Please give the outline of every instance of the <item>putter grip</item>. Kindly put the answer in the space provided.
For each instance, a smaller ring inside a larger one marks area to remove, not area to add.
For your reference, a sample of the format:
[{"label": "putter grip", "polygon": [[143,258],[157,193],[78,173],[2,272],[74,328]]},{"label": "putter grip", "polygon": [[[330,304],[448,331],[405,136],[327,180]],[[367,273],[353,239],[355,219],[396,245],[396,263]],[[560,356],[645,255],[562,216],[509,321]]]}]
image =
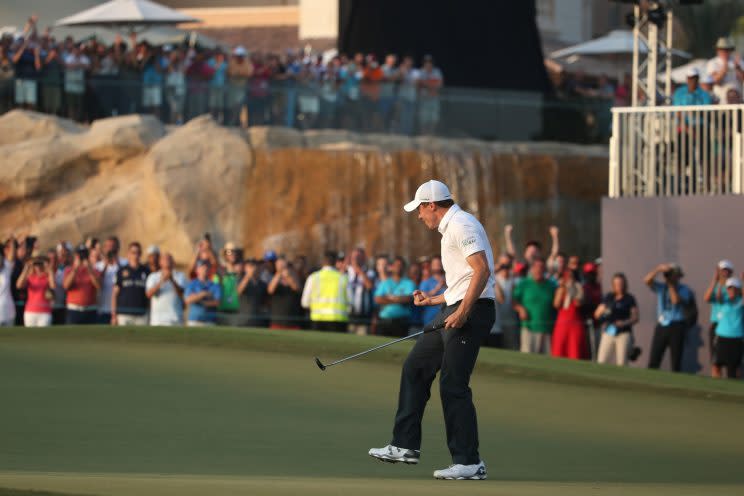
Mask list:
[{"label": "putter grip", "polygon": [[445,327],[445,319],[455,311],[459,305],[452,305],[454,306],[449,306],[440,311],[432,321],[424,326],[423,331],[425,333],[427,333],[442,329]]}]

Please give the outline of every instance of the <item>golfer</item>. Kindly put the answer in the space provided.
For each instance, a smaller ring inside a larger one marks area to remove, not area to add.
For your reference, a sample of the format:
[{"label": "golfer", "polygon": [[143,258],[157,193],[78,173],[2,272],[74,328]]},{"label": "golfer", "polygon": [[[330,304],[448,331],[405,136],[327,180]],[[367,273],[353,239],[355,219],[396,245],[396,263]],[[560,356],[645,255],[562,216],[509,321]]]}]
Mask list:
[{"label": "golfer", "polygon": [[413,293],[415,306],[446,305],[438,318],[446,317],[444,327],[421,336],[406,359],[402,372],[398,406],[391,444],[383,448],[369,450],[369,455],[386,462],[415,464],[419,462],[421,441],[421,423],[433,380],[440,369],[440,393],[444,413],[448,446],[454,463],[448,468],[433,472],[436,479],[487,479],[486,466],[479,456],[476,414],[469,382],[481,344],[488,335],[495,319],[494,268],[493,254],[485,230],[476,218],[455,204],[446,185],[432,179],[417,189],[414,199],[403,207],[408,213],[417,210],[419,219],[430,229],[438,229],[441,234],[441,257],[445,273],[447,289],[442,295],[427,297],[420,290]]}]

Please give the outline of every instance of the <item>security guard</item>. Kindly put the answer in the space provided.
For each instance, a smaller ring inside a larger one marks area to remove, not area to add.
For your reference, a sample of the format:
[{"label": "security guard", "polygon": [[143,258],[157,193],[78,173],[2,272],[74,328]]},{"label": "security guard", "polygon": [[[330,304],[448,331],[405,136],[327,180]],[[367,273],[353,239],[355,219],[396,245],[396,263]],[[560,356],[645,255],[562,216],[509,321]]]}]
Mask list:
[{"label": "security guard", "polygon": [[348,277],[340,272],[334,267],[338,255],[332,252],[326,252],[321,269],[311,274],[306,281],[301,300],[302,308],[309,308],[312,325],[314,330],[345,332],[348,324],[348,318],[349,308],[347,292]]},{"label": "security guard", "polygon": [[438,229],[442,235],[441,254],[447,288],[443,295],[427,296],[420,291],[413,292],[414,304],[422,306],[447,304],[442,316],[446,316],[444,328],[422,335],[409,354],[403,367],[400,387],[399,402],[391,443],[387,447],[369,450],[369,455],[387,462],[419,463],[421,439],[421,423],[433,380],[440,369],[440,391],[445,420],[448,446],[454,463],[449,468],[435,471],[433,476],[438,479],[473,480],[487,479],[486,466],[479,456],[476,414],[469,382],[481,344],[489,334],[495,319],[494,259],[488,238],[483,227],[476,218],[455,204],[446,185],[433,179],[421,185],[416,192],[415,198],[403,207],[408,212],[417,211],[419,219],[430,229]]}]

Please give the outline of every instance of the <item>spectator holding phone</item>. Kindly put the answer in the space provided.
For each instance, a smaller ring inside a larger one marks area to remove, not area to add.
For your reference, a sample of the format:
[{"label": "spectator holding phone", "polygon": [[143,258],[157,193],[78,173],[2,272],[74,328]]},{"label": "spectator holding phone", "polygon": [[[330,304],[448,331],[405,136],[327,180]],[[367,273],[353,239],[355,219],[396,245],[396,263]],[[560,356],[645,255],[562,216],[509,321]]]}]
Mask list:
[{"label": "spectator holding phone", "polygon": [[735,277],[729,277],[725,283],[725,298],[722,291],[712,295],[710,301],[718,304],[718,319],[715,331],[716,335],[714,359],[712,371],[712,376],[718,378],[723,376],[722,371],[726,372],[725,376],[729,379],[736,379],[741,377],[741,364],[744,351],[744,307],[742,301],[742,285],[741,280]]},{"label": "spectator holding phone", "polygon": [[27,297],[23,318],[24,326],[29,327],[43,327],[50,326],[52,322],[52,304],[54,300],[55,279],[53,271],[46,257],[35,257],[27,262],[17,282],[18,289],[26,289]]},{"label": "spectator holding phone", "polygon": [[585,295],[582,286],[574,272],[566,269],[560,277],[559,284],[554,296],[553,303],[557,315],[551,343],[552,347],[551,351],[553,356],[579,360],[588,358],[588,352],[586,344],[585,329],[581,309]]},{"label": "spectator holding phone", "polygon": [[[519,350],[519,317],[513,306],[513,294],[517,282],[512,272],[512,260],[510,256],[503,254],[499,256],[495,271],[495,279],[496,317],[493,328],[489,337],[490,344],[487,340],[487,345],[495,345],[494,341],[501,341],[500,347],[511,350]],[[497,339],[490,336],[499,336]]]},{"label": "spectator holding phone", "polygon": [[[720,260],[716,266],[714,273],[713,278],[704,295],[704,300],[710,304],[711,308],[709,332],[709,346],[711,357],[711,362],[715,362],[715,355],[716,331],[720,310],[720,302],[725,302],[727,299],[726,282],[734,273],[734,267],[731,261],[727,260]],[[716,377],[715,365],[713,365],[713,373]]]},{"label": "spectator holding phone", "polygon": [[276,271],[268,285],[267,291],[270,296],[270,307],[271,323],[270,327],[273,329],[300,329],[302,320],[301,297],[302,289],[300,286],[298,278],[284,257],[279,257],[276,262]]},{"label": "spectator holding phone", "polygon": [[17,243],[15,238],[11,238],[3,245],[3,256],[0,260],[0,326],[14,326],[16,311],[11,289],[11,275],[15,264],[16,256],[16,247]]},{"label": "spectator holding phone", "polygon": [[97,320],[97,294],[101,286],[101,273],[90,265],[88,249],[82,244],[75,250],[72,265],[65,269],[63,286],[67,292],[67,302],[66,323],[74,325],[85,324],[95,324]]},{"label": "spectator holding phone", "polygon": [[[98,323],[103,324],[108,324],[112,322],[112,296],[116,283],[117,275],[121,267],[127,266],[127,259],[119,257],[120,242],[117,236],[110,236],[103,242],[102,253],[102,260],[96,262],[94,266],[97,271],[102,275],[98,309]],[[97,240],[92,239],[88,247],[91,253],[98,251],[97,244]]]}]

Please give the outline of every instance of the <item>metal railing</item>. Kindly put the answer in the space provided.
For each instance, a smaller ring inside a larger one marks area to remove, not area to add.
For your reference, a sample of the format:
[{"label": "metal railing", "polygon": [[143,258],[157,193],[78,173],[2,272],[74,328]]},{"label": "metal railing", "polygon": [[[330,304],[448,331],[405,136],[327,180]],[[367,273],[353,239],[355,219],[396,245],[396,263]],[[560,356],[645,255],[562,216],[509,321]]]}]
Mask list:
[{"label": "metal railing", "polygon": [[180,124],[202,114],[211,113],[222,124],[229,126],[284,126],[302,130],[335,129],[366,133],[386,133],[409,136],[432,136],[511,141],[557,141],[579,143],[608,143],[611,125],[610,100],[595,98],[554,99],[532,92],[445,87],[434,97],[405,93],[399,88],[377,93],[351,92],[343,87],[329,88],[312,82],[294,81],[271,81],[267,87],[256,88],[249,82],[237,83],[229,80],[223,87],[215,87],[205,82],[185,80],[179,87],[166,84],[144,85],[141,80],[112,76],[88,75],[73,92],[61,76],[55,79],[46,77],[22,83],[15,79],[0,79],[0,114],[14,108],[22,107],[86,122],[117,115],[136,113],[152,113],[165,123]]},{"label": "metal railing", "polygon": [[697,106],[617,107],[612,109],[612,134],[610,140],[609,197],[673,196],[733,194],[741,194],[744,189],[742,169],[744,149],[742,132],[744,105]]}]

